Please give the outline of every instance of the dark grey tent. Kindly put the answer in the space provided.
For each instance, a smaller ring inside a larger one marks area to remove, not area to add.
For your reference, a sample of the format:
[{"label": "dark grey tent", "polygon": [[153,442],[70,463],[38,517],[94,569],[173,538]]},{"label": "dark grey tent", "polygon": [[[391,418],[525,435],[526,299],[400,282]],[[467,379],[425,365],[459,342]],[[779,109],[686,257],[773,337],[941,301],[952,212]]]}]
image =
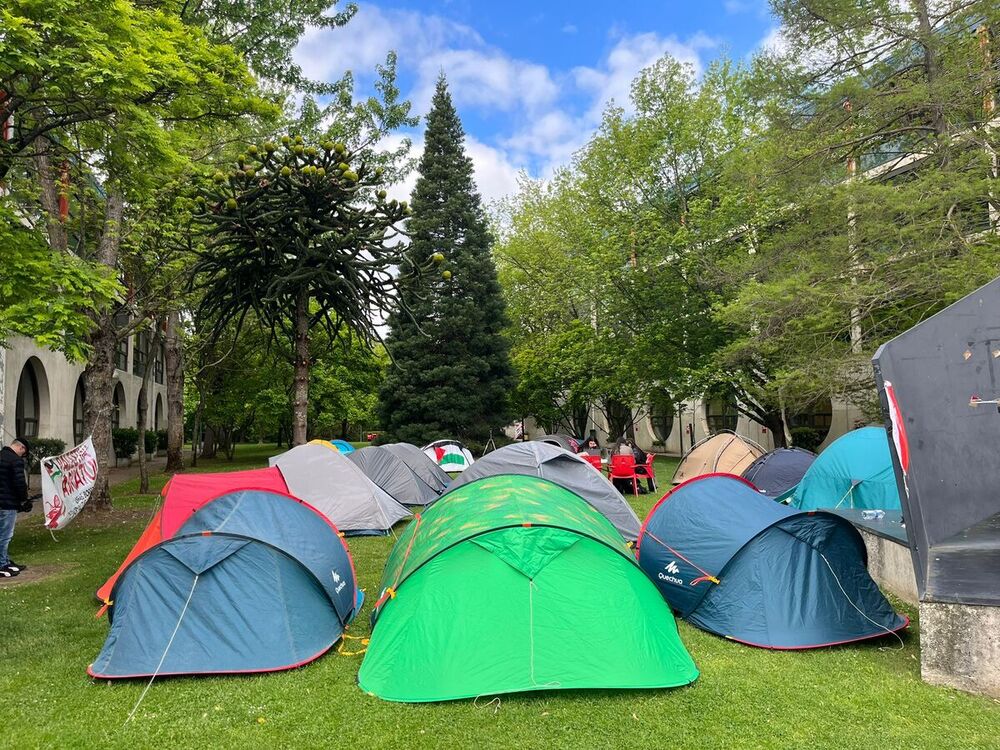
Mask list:
[{"label": "dark grey tent", "polygon": [[451,477],[436,463],[431,459],[418,447],[409,443],[401,442],[381,446],[401,460],[426,484],[439,495],[451,482]]},{"label": "dark grey tent", "polygon": [[438,493],[423,481],[398,457],[381,446],[369,446],[348,454],[347,458],[362,470],[364,474],[399,503],[410,506],[426,506],[438,498]]},{"label": "dark grey tent", "polygon": [[565,434],[550,434],[537,438],[538,441],[548,443],[562,448],[576,454],[579,450],[580,443],[577,439]]},{"label": "dark grey tent", "polygon": [[803,477],[807,470],[816,459],[816,453],[800,448],[778,448],[757,459],[742,473],[742,477],[750,481],[759,491],[772,498],[781,501],[789,497]]},{"label": "dark grey tent", "polygon": [[1000,499],[998,492],[1000,426],[1000,281],[998,278],[880,347],[873,360],[909,542],[921,601],[996,606],[1000,604]]},{"label": "dark grey tent", "polygon": [[612,522],[625,539],[633,541],[637,538],[640,526],[638,518],[624,498],[602,474],[580,457],[559,447],[541,441],[529,441],[504,446],[484,456],[452,481],[448,489],[449,493],[455,489],[483,477],[507,474],[519,474],[541,477],[560,485],[580,496]]}]

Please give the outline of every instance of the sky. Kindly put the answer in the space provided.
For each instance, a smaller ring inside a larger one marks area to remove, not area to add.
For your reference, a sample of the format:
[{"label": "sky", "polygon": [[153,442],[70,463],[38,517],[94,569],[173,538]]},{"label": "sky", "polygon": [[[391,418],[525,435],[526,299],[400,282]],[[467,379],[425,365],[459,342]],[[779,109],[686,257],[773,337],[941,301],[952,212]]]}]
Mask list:
[{"label": "sky", "polygon": [[[397,52],[400,89],[418,115],[426,115],[438,74],[444,72],[467,135],[466,148],[474,163],[476,182],[485,201],[497,200],[516,191],[518,174],[545,178],[583,146],[599,124],[603,110],[612,102],[627,109],[630,83],[639,71],[667,53],[701,71],[716,57],[745,58],[777,39],[778,29],[765,0],[620,0],[616,2],[534,0],[357,0],[359,14],[343,29],[307,31],[294,55],[309,77],[334,81],[351,69],[361,97],[370,93],[376,69],[391,49]],[[401,135],[412,138],[415,156],[422,147],[422,125]],[[408,195],[415,176],[393,192]]]}]

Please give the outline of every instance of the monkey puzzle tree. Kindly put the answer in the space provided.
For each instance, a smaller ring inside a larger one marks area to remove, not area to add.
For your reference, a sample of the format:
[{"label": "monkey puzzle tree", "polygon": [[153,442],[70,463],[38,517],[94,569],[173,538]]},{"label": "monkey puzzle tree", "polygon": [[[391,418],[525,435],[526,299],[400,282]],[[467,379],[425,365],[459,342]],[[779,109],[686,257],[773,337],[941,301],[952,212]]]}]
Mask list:
[{"label": "monkey puzzle tree", "polygon": [[345,329],[369,342],[377,338],[377,319],[391,308],[400,278],[394,271],[401,267],[414,274],[431,259],[411,258],[406,246],[399,242],[398,222],[410,212],[406,203],[387,199],[382,168],[374,166],[375,153],[326,140],[314,146],[298,136],[283,136],[280,144],[270,143],[250,147],[231,173],[215,173],[212,185],[197,200],[204,210],[197,216],[209,237],[195,267],[194,285],[203,295],[198,314],[213,320],[217,331],[234,322],[238,331],[250,310],[273,336],[288,336],[294,341],[294,392],[293,443],[306,441],[309,374],[309,328],[321,324],[334,339]]}]

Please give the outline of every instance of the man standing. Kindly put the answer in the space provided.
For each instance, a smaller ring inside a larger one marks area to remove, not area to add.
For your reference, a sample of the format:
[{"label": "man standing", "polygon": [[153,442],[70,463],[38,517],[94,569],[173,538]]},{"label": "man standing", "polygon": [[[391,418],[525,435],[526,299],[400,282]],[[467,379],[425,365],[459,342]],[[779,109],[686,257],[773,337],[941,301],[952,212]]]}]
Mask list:
[{"label": "man standing", "polygon": [[28,440],[19,438],[0,451],[0,578],[8,578],[18,575],[26,566],[16,564],[8,557],[8,547],[13,536],[17,511],[30,509],[26,476],[25,458],[29,449]]}]

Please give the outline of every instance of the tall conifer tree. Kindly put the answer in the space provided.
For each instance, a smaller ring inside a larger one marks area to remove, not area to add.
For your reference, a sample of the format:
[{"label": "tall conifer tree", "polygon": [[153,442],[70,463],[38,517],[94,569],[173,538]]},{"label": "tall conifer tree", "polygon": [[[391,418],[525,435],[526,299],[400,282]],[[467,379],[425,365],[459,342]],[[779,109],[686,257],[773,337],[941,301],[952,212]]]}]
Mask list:
[{"label": "tall conifer tree", "polygon": [[508,422],[508,395],[514,383],[508,347],[502,332],[508,321],[490,249],[492,240],[473,178],[472,162],[464,152],[464,132],[443,76],[439,79],[427,123],[424,151],[420,161],[408,227],[412,243],[411,258],[433,258],[440,263],[441,273],[416,276],[402,285],[398,308],[390,315],[387,348],[394,361],[380,393],[379,417],[389,436],[418,443],[444,436],[481,440]]}]

